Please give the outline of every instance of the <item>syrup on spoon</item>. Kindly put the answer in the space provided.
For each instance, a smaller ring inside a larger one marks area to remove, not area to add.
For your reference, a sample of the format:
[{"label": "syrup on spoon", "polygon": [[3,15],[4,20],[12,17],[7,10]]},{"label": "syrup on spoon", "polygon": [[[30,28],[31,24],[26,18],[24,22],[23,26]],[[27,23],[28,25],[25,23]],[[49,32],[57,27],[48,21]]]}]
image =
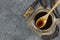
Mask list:
[{"label": "syrup on spoon", "polygon": [[57,1],[57,2],[49,12],[44,16],[39,18],[36,22],[36,26],[38,26],[40,28],[44,27],[45,23],[46,24],[48,17],[56,7],[60,4],[60,0]]}]

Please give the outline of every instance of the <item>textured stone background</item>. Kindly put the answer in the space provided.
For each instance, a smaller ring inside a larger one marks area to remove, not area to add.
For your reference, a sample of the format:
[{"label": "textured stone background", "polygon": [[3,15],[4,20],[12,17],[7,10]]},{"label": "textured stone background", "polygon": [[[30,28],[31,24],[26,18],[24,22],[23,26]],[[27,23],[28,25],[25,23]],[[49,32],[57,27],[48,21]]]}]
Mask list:
[{"label": "textured stone background", "polygon": [[[27,25],[27,24],[22,15],[23,15],[25,11],[28,7],[34,0],[0,0],[0,40],[41,40],[41,38],[30,29]],[[57,36],[56,40],[60,40],[59,38],[60,38],[59,36],[58,38]]]}]

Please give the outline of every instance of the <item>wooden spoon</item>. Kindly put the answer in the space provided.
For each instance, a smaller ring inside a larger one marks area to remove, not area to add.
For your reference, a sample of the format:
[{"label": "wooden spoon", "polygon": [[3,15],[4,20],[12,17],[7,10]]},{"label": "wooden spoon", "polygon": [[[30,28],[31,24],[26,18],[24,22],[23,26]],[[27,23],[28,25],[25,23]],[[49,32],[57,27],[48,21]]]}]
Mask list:
[{"label": "wooden spoon", "polygon": [[60,4],[60,0],[57,1],[57,2],[49,12],[44,16],[39,18],[36,22],[36,26],[39,28],[45,27],[43,26],[46,24],[48,17],[56,7]]}]

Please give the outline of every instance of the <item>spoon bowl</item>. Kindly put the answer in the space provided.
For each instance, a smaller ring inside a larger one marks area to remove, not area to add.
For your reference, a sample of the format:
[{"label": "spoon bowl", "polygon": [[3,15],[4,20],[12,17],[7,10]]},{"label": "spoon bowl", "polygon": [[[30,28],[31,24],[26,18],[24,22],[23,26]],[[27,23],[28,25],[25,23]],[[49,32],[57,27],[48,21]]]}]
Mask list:
[{"label": "spoon bowl", "polygon": [[[46,15],[42,17],[37,20],[36,25],[36,26],[39,26],[39,28],[45,27],[43,26],[46,24],[48,17],[56,7],[60,4],[60,0],[57,1],[57,2],[53,7]],[[37,25],[38,24],[39,22],[39,25]]]}]

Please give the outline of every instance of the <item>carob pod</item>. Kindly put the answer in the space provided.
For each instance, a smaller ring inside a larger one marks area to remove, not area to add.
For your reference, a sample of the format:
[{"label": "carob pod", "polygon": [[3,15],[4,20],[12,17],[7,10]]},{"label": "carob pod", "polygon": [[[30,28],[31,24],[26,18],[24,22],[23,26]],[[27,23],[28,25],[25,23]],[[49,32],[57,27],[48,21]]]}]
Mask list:
[{"label": "carob pod", "polygon": [[47,8],[47,0],[38,0],[43,7],[46,8]]},{"label": "carob pod", "polygon": [[40,37],[44,40],[51,40],[55,38],[59,35],[59,27],[57,25],[55,31],[53,34],[49,35],[43,35]]},{"label": "carob pod", "polygon": [[27,19],[31,14],[32,13],[33,13],[35,7],[38,3],[38,1],[34,1],[32,4],[31,6],[30,4],[30,6],[26,11],[24,15],[25,19]]},{"label": "carob pod", "polygon": [[[60,18],[60,15],[57,9],[57,8],[52,12],[55,14],[56,18]],[[55,1],[57,0],[50,0],[50,4],[51,8],[53,7],[56,2]]]}]

